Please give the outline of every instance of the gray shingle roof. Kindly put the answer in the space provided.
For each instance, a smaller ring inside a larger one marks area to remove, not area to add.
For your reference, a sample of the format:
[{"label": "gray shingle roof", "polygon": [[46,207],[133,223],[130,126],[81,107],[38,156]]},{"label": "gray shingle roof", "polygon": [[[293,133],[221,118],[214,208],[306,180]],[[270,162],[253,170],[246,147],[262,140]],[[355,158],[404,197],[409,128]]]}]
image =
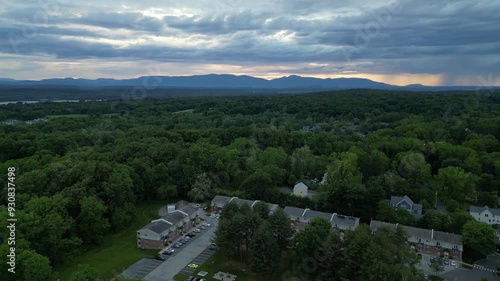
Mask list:
[{"label": "gray shingle roof", "polygon": [[293,207],[286,206],[284,209],[284,212],[290,216],[302,216],[304,209]]},{"label": "gray shingle roof", "polygon": [[329,221],[331,220],[332,214],[330,213],[321,212],[312,210],[307,210],[305,214],[304,215],[305,218],[307,218],[311,219],[316,217],[320,217],[325,219]]},{"label": "gray shingle roof", "polygon": [[333,225],[345,225],[353,227],[358,225],[359,223],[359,218],[335,214],[335,215],[331,221]]},{"label": "gray shingle roof", "polygon": [[[431,240],[446,242],[458,245],[462,245],[461,235],[432,230],[413,227],[401,225],[398,225],[403,228],[407,234],[411,236],[416,237],[423,239],[433,239]],[[370,229],[375,230],[379,229],[379,228],[384,226],[389,228],[395,230],[397,226],[396,224],[389,223],[372,220],[370,224]]]},{"label": "gray shingle roof", "polygon": [[173,211],[175,212],[170,213],[163,217],[163,219],[168,220],[166,221],[170,222],[175,225],[176,224],[184,220],[187,216],[177,211]]},{"label": "gray shingle roof", "polygon": [[169,229],[171,226],[172,225],[165,221],[160,219],[152,222],[142,228],[143,229],[148,229],[158,234],[160,234],[165,231]]},{"label": "gray shingle roof", "polygon": [[188,214],[190,216],[198,212],[198,208],[194,207],[190,205],[187,205],[180,209],[180,211],[184,212]]},{"label": "gray shingle roof", "polygon": [[234,202],[240,207],[245,204],[246,204],[250,207],[252,207],[252,206],[255,202],[255,200],[249,200],[237,198],[236,198],[231,202]]},{"label": "gray shingle roof", "polygon": [[412,207],[414,204],[414,203],[409,197],[405,195],[406,196],[401,197],[397,196],[391,196],[390,203],[392,205],[398,204],[400,202],[404,200],[406,200]]},{"label": "gray shingle roof", "polygon": [[216,195],[212,200],[212,205],[224,206],[226,204],[230,201],[232,197],[222,196]]},{"label": "gray shingle roof", "polygon": [[500,209],[496,209],[490,208],[486,206],[482,207],[474,206],[470,206],[470,213],[481,213],[486,210],[488,210],[493,214],[497,216],[500,216]]}]

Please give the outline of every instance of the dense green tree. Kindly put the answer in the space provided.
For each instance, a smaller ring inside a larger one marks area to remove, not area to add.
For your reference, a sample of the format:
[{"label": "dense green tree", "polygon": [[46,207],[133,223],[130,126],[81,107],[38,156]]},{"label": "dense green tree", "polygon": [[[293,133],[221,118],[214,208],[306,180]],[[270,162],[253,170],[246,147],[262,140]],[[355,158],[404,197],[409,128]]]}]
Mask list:
[{"label": "dense green tree", "polygon": [[250,246],[250,254],[249,265],[251,270],[255,272],[262,273],[269,273],[275,271],[279,267],[280,263],[281,252],[279,248],[275,237],[271,231],[268,223],[263,223],[257,230],[251,241]]},{"label": "dense green tree", "polygon": [[466,172],[460,168],[454,167],[448,167],[440,169],[438,175],[435,177],[436,185],[440,191],[450,198],[462,203],[464,202],[466,198],[473,198],[475,194],[475,190],[477,182],[479,179],[478,177],[470,173]]},{"label": "dense green tree", "polygon": [[194,202],[199,202],[203,201],[209,197],[212,191],[211,182],[206,173],[203,173],[199,175],[198,176],[190,191],[189,190],[188,195]]},{"label": "dense green tree", "polygon": [[77,224],[79,237],[86,243],[90,243],[99,244],[102,240],[106,234],[110,227],[108,220],[105,216],[107,209],[103,204],[101,200],[95,197],[85,197],[81,202],[81,208],[80,213],[77,219]]},{"label": "dense green tree", "polygon": [[396,214],[394,209],[387,200],[381,200],[378,205],[378,207],[376,215],[376,219],[380,221],[389,222],[395,222],[396,220]]},{"label": "dense green tree", "polygon": [[412,152],[408,152],[410,153],[405,153],[402,157],[398,167],[398,172],[400,176],[409,180],[412,184],[421,183],[426,184],[431,178],[431,166],[427,163],[425,158],[423,154]]},{"label": "dense green tree", "polygon": [[326,239],[330,232],[331,227],[332,227],[329,221],[325,219],[317,217],[312,219],[308,225],[302,230],[297,233],[294,237],[294,242],[296,246],[296,254],[297,262],[299,266],[308,266],[304,263],[307,263],[309,257],[313,257],[315,251],[317,251],[320,247],[322,242]]},{"label": "dense green tree", "polygon": [[89,265],[87,264],[79,264],[77,270],[71,274],[69,281],[95,281],[99,280],[98,275],[95,269]]},{"label": "dense green tree", "polygon": [[471,220],[464,224],[462,231],[462,239],[464,244],[484,254],[489,254],[495,251],[495,247],[497,239],[493,228],[489,225],[485,223],[474,221],[476,220]]},{"label": "dense green tree", "polygon": [[291,225],[291,222],[289,217],[282,208],[278,208],[274,213],[269,216],[270,229],[275,237],[276,237],[277,243],[280,249],[283,250],[288,246],[289,246],[290,240],[295,232]]}]

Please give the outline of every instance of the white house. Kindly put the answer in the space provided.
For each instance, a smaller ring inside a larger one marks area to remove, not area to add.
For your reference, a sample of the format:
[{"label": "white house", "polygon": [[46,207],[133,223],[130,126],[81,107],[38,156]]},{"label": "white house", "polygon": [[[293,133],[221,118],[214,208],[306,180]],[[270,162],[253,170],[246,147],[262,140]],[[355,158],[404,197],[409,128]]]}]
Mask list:
[{"label": "white house", "polygon": [[484,222],[490,225],[496,224],[500,224],[500,210],[498,209],[493,209],[486,206],[482,207],[472,206],[470,206],[470,214],[476,221],[480,222]]},{"label": "white house", "polygon": [[296,196],[303,197],[307,197],[308,191],[308,186],[301,182],[297,184],[296,184],[293,189],[293,194]]}]

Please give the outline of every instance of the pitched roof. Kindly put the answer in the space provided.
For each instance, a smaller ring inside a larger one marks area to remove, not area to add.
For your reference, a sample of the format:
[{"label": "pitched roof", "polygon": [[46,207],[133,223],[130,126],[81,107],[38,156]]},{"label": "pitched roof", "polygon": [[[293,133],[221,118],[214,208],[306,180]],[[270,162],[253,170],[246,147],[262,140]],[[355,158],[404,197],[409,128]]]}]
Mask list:
[{"label": "pitched roof", "polygon": [[414,202],[406,195],[402,197],[396,196],[391,196],[390,203],[391,205],[395,205],[399,203],[404,200],[407,201],[412,207],[414,204]]},{"label": "pitched roof", "polygon": [[500,216],[500,210],[498,209],[489,208],[488,206],[481,207],[475,206],[470,206],[470,213],[482,213],[482,212],[487,210],[491,212],[492,214]]},{"label": "pitched roof", "polygon": [[329,221],[331,220],[332,214],[330,213],[321,212],[307,209],[304,215],[305,218],[309,218],[311,219],[316,217],[320,217],[325,219]]},{"label": "pitched roof", "polygon": [[212,200],[212,204],[217,205],[224,205],[228,203],[234,197],[222,196],[216,195]]},{"label": "pitched roof", "polygon": [[153,221],[147,225],[142,228],[141,230],[146,229],[148,229],[155,233],[160,234],[168,229],[173,225],[163,219],[159,219],[154,221]]},{"label": "pitched roof", "polygon": [[178,210],[175,211],[170,213],[163,217],[165,220],[173,224],[174,225],[184,220],[187,216]]},{"label": "pitched roof", "polygon": [[304,209],[293,207],[286,206],[284,209],[284,212],[290,216],[299,216],[299,218],[303,214],[305,209]]},{"label": "pitched roof", "polygon": [[306,191],[308,190],[308,186],[303,183],[304,182],[300,182],[298,183],[294,186],[294,190],[297,188],[302,188],[306,190]]},{"label": "pitched roof", "polygon": [[181,211],[188,214],[190,216],[198,212],[199,209],[190,205],[187,205],[180,209],[180,211]]},{"label": "pitched roof", "polygon": [[[461,235],[432,230],[413,227],[401,225],[398,226],[403,228],[407,234],[413,237],[417,237],[421,239],[440,241],[454,244],[458,245],[462,245]],[[389,228],[395,230],[398,225],[374,220],[372,220],[370,224],[370,229],[375,230],[379,229],[379,228],[384,226]]]},{"label": "pitched roof", "polygon": [[268,203],[264,202],[268,207],[271,213],[275,211],[279,206],[278,204]]},{"label": "pitched roof", "polygon": [[252,205],[257,201],[253,200],[249,200],[237,198],[235,198],[235,199],[231,201],[234,202],[240,207],[245,204],[246,204],[250,207],[254,206]]},{"label": "pitched roof", "polygon": [[333,214],[331,221],[333,225],[345,225],[353,227],[359,225],[359,218],[355,217],[346,216],[342,215]]}]

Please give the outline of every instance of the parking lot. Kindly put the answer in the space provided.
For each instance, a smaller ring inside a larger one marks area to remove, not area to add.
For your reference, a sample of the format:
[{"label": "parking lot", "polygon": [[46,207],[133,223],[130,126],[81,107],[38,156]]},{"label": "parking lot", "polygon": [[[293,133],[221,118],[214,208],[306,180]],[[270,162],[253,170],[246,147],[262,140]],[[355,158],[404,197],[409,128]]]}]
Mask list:
[{"label": "parking lot", "polygon": [[155,260],[156,259],[143,258],[131,266],[126,270],[122,273],[125,277],[136,279],[141,279],[159,266],[162,262],[163,261]]},{"label": "parking lot", "polygon": [[[431,257],[437,258],[433,255],[425,254],[420,254],[422,255],[422,259],[416,266],[417,269],[421,269],[424,273],[429,274],[434,274],[433,270],[429,267],[429,263],[431,262]],[[458,261],[454,261],[453,260],[454,264],[453,266],[450,259],[450,263],[447,265],[442,264],[444,269],[442,273],[445,273],[453,270],[457,268],[459,268],[461,263]]]},{"label": "parking lot", "polygon": [[[198,266],[202,264],[212,256],[215,252],[214,250],[210,250],[208,247],[188,264],[194,264],[198,265]],[[189,275],[191,275],[198,269],[190,268],[187,266],[179,272],[182,274]]]},{"label": "parking lot", "polygon": [[[195,236],[191,238],[188,242],[179,248],[175,248],[175,252],[170,255],[162,255],[165,259],[165,261],[157,260],[152,258],[144,258],[135,263],[122,273],[125,277],[137,279],[141,279],[145,277],[157,268],[162,264],[171,259],[175,259],[177,255],[181,252],[191,244],[197,244],[197,240],[201,239],[203,242],[205,238],[199,238],[205,235],[205,233],[209,228],[205,229],[207,230],[203,230]],[[180,240],[183,236],[177,240]],[[163,252],[164,250],[160,251]]]},{"label": "parking lot", "polygon": [[207,259],[205,251],[206,251],[208,246],[212,244],[211,240],[214,236],[214,233],[218,223],[218,219],[212,218],[207,218],[207,222],[212,225],[203,230],[183,246],[180,248],[166,260],[144,277],[143,279],[149,281],[173,281],[173,276],[174,276],[184,269],[195,260],[201,262],[204,258]]}]

